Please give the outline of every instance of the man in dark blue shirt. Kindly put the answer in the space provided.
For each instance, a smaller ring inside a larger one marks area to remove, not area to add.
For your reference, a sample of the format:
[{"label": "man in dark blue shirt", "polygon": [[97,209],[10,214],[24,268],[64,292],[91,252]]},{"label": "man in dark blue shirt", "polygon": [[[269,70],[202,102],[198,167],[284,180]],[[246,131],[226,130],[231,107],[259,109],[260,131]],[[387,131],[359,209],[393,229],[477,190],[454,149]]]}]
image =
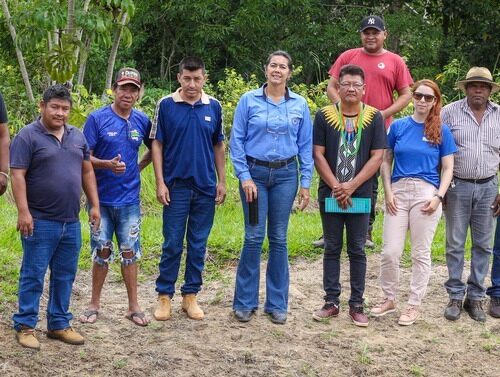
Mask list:
[{"label": "man in dark blue shirt", "polygon": [[187,239],[187,249],[185,283],[181,288],[183,298],[181,307],[191,319],[203,320],[204,314],[196,301],[196,294],[201,290],[206,244],[213,222],[216,204],[222,204],[226,196],[224,138],[222,124],[222,107],[218,101],[204,93],[202,89],[206,79],[204,63],[200,58],[188,57],[181,61],[177,78],[181,86],[175,93],[160,100],[157,106],[151,136],[153,140],[152,155],[156,181],[158,201],[163,204],[163,230],[164,240],[161,260],[159,267],[160,273],[156,283],[156,290],[159,295],[159,304],[153,315],[158,320],[168,320],[171,314],[171,299],[175,291],[175,283],[177,279],[183,247],[184,234]]},{"label": "man in dark blue shirt", "polygon": [[95,176],[89,157],[89,150],[84,137],[80,130],[66,124],[71,108],[71,97],[69,92],[63,85],[55,85],[46,90],[40,103],[41,117],[34,122],[24,127],[14,139],[11,146],[11,158],[12,186],[18,213],[17,227],[21,234],[23,257],[19,283],[19,311],[13,317],[17,341],[25,347],[39,350],[40,346],[34,331],[38,318],[40,296],[43,292],[44,278],[47,268],[50,267],[50,291],[47,309],[47,336],[70,344],[79,345],[84,343],[84,338],[70,326],[70,321],[73,317],[69,310],[72,287],[76,274],[81,243],[81,231],[79,219],[80,194],[82,186],[90,205],[89,219],[95,230],[100,226],[100,215]]}]

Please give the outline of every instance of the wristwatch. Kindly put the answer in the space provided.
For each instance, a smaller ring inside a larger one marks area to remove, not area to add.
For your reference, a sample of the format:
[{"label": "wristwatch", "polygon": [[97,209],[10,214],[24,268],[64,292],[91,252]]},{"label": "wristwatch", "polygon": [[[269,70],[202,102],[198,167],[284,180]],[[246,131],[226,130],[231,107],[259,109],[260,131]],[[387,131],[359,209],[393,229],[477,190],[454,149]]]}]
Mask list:
[{"label": "wristwatch", "polygon": [[441,202],[443,202],[443,198],[444,200],[443,196],[440,195],[436,193],[436,194],[433,195],[438,198],[440,201]]}]

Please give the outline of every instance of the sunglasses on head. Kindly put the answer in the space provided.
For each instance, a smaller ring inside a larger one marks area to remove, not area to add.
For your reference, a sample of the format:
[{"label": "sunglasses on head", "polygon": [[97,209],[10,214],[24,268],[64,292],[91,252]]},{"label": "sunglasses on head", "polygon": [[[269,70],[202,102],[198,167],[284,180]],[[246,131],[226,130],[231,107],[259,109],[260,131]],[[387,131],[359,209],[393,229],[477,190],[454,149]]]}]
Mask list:
[{"label": "sunglasses on head", "polygon": [[436,97],[434,95],[430,95],[417,92],[414,92],[413,94],[413,98],[418,101],[421,101],[422,98],[424,98],[425,102],[429,102],[427,103],[433,102]]}]

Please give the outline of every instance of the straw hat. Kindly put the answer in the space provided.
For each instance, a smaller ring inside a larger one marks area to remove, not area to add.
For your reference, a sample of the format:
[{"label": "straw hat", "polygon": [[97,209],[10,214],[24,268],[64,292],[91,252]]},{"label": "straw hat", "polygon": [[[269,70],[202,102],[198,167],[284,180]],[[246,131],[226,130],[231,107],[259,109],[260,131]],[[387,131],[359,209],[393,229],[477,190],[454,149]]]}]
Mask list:
[{"label": "straw hat", "polygon": [[483,67],[472,67],[468,72],[465,80],[459,81],[457,83],[458,88],[465,92],[465,88],[467,83],[476,82],[481,82],[488,83],[492,88],[492,94],[500,90],[500,85],[494,82],[491,73],[487,68]]}]

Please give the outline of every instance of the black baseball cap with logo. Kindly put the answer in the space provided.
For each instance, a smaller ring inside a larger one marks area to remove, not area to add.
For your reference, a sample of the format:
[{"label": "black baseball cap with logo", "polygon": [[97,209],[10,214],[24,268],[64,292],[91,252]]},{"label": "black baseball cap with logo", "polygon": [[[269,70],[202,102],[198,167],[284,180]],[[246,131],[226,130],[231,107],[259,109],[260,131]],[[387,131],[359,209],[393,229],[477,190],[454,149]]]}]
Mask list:
[{"label": "black baseball cap with logo", "polygon": [[386,30],[384,21],[381,17],[374,15],[370,15],[362,19],[360,25],[359,32],[361,32],[369,28],[373,28],[378,30],[380,31],[384,31]]}]

